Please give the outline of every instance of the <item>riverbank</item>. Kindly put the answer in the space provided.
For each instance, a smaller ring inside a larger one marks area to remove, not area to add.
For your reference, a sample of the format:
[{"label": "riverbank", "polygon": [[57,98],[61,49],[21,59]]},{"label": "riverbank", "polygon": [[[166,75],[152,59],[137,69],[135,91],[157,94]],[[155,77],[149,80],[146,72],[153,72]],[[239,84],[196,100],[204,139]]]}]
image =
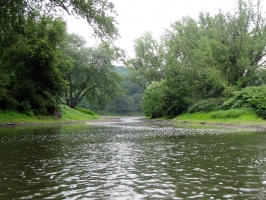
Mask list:
[{"label": "riverbank", "polygon": [[211,121],[186,121],[174,119],[162,119],[164,118],[156,119],[151,119],[143,117],[136,117],[114,116],[99,116],[96,118],[89,118],[81,120],[64,120],[56,119],[44,120],[40,119],[39,121],[29,122],[12,122],[14,123],[6,122],[1,122],[0,127],[11,127],[34,126],[58,126],[78,124],[88,124],[91,122],[96,122],[117,123],[122,122],[124,118],[134,118],[148,125],[157,126],[173,126],[181,128],[185,128],[190,129],[188,128],[207,129],[225,129],[223,128],[232,129],[238,129],[250,131],[266,131],[266,121],[261,122],[249,121],[248,120],[244,121],[234,120],[236,121],[230,121],[230,123],[222,123],[218,121],[217,122]]},{"label": "riverbank", "polygon": [[75,124],[80,123],[80,124],[84,123],[89,120],[95,120],[100,118],[100,116],[95,114],[91,112],[89,112],[93,114],[88,114],[78,110],[72,109],[66,106],[61,105],[61,110],[60,112],[61,116],[60,118],[53,116],[42,116],[28,115],[14,111],[1,111],[0,109],[0,127],[5,127],[26,126],[55,126],[69,124]]},{"label": "riverbank", "polygon": [[188,121],[173,119],[144,119],[146,122],[154,125],[161,126],[166,125],[171,126],[175,126],[181,128],[199,128],[206,129],[215,128],[219,129],[222,128],[239,129],[257,131],[266,131],[266,120],[265,122],[257,121],[241,121],[237,120],[228,122],[229,123],[224,122],[222,123],[217,120],[216,122],[209,120],[211,121],[205,120],[206,121],[201,120],[197,121],[193,120],[192,121]]}]

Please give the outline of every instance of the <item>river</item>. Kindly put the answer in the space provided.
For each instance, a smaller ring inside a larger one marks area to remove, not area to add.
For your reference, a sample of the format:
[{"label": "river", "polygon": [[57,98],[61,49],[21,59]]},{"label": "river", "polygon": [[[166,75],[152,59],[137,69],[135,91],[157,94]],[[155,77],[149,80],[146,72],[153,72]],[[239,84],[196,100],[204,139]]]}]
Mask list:
[{"label": "river", "polygon": [[99,122],[89,122],[84,125],[69,125],[65,126],[0,128],[0,199],[116,199],[120,200],[133,199],[266,199],[266,132],[245,131],[226,129],[185,129],[169,126],[155,125],[136,117],[123,117],[112,120]]}]

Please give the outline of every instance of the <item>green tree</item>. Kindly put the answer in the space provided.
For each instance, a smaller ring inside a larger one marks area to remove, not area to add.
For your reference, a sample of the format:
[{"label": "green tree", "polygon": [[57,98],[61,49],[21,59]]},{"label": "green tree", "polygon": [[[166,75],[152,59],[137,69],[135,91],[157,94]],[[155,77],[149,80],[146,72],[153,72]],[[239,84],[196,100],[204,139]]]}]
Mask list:
[{"label": "green tree", "polygon": [[186,84],[189,88],[190,95],[192,99],[196,99],[212,97],[216,97],[222,94],[224,82],[222,78],[220,70],[217,67],[218,63],[214,56],[214,48],[220,44],[211,37],[208,37],[207,34],[212,35],[215,33],[209,33],[203,30],[193,18],[186,17],[172,25],[172,29],[167,31],[165,37],[166,38],[164,42],[165,48],[165,56],[164,54],[165,62],[165,71],[166,76],[183,76],[189,84]]},{"label": "green tree", "polygon": [[147,32],[142,36],[136,39],[135,41],[134,48],[135,54],[134,58],[130,59],[126,62],[126,66],[133,70],[133,74],[135,79],[139,84],[145,88],[154,81],[159,81],[163,76],[162,71],[162,67],[159,50],[159,45],[157,41],[153,38],[151,33]]},{"label": "green tree", "polygon": [[218,44],[213,50],[214,54],[214,58],[218,61],[218,68],[227,82],[227,86],[235,86],[239,89],[251,85],[255,83],[258,75],[257,70],[265,64],[265,59],[262,58],[265,56],[265,49],[266,43],[265,39],[266,33],[266,26],[265,17],[262,12],[260,1],[257,1],[254,5],[253,1],[249,1],[239,0],[237,10],[233,13],[227,13],[226,15],[220,12],[213,18],[206,15],[201,15],[200,20],[200,25],[206,27],[206,30],[216,30],[215,36],[213,37]]},{"label": "green tree", "polygon": [[35,113],[44,114],[52,113],[56,106],[62,94],[66,83],[63,78],[63,74],[62,72],[66,65],[66,59],[61,52],[60,47],[64,39],[66,31],[65,23],[60,19],[53,19],[49,17],[42,17],[38,15],[31,15],[25,21],[25,25],[22,33],[15,31],[11,31],[8,39],[9,45],[0,48],[2,53],[1,60],[3,64],[1,68],[8,79],[8,83],[5,88],[8,92],[9,98],[2,98],[3,104],[8,106],[9,103],[4,100],[13,99],[14,105],[12,106],[17,107],[23,111],[28,111],[33,110]]},{"label": "green tree", "polygon": [[164,95],[165,97],[164,90],[164,81],[162,80],[159,82],[152,82],[147,88],[144,93],[143,98],[143,102],[142,104],[145,115],[152,117],[150,118],[155,118],[165,116],[164,109],[163,111],[164,103]]},{"label": "green tree", "polygon": [[[214,16],[207,13],[200,13],[198,21],[187,16],[172,24],[171,28],[167,30],[162,38],[164,38],[160,46],[159,56],[162,61],[161,73],[164,75],[164,81],[160,82],[156,82],[147,88],[144,95],[144,110],[146,114],[156,116],[175,115],[185,111],[188,103],[193,104],[200,100],[217,98],[225,96],[226,98],[233,91],[249,86],[264,84],[265,71],[266,39],[266,27],[265,18],[262,13],[260,2],[259,0],[254,5],[252,1],[239,0],[237,8],[234,13],[225,13],[220,12]],[[183,103],[185,107],[180,107]]]},{"label": "green tree", "polygon": [[72,68],[66,75],[69,84],[69,88],[66,93],[66,102],[68,106],[74,108],[84,99],[82,98],[87,98],[89,102],[92,102],[92,99],[102,100],[106,98],[105,95],[111,96],[115,94],[117,86],[120,80],[119,76],[115,73],[113,64],[111,63],[118,58],[117,48],[111,48],[108,44],[104,43],[95,48],[87,48],[85,45],[85,40],[79,36],[72,34],[68,36],[67,48],[65,50],[65,55],[72,59],[73,64]]},{"label": "green tree", "polygon": [[45,114],[52,113],[62,95],[62,91],[65,91],[66,81],[64,78],[65,73],[68,73],[73,62],[62,54],[62,43],[65,38],[66,29],[65,24],[60,18],[54,18],[62,15],[64,12],[77,17],[81,17],[86,19],[93,29],[96,36],[110,43],[118,35],[115,18],[116,15],[113,4],[105,0],[97,0],[89,1],[83,0],[79,1],[71,0],[16,0],[12,1],[8,0],[0,0],[0,7],[0,84],[0,98],[1,108],[9,109],[32,110],[39,114]]},{"label": "green tree", "polygon": [[196,99],[218,97],[222,95],[224,91],[231,87],[240,88],[256,84],[258,77],[258,71],[265,63],[265,49],[266,43],[265,39],[266,29],[266,25],[265,20],[262,15],[259,0],[257,5],[253,5],[251,1],[244,1],[240,0],[238,3],[238,9],[232,14],[230,13],[224,14],[220,12],[213,17],[208,14],[201,13],[198,21],[187,17],[174,23],[171,28],[165,34],[165,39],[164,44],[166,69],[173,68],[170,70],[183,74],[191,84],[190,88],[192,98]]},{"label": "green tree", "polygon": [[106,0],[78,0],[80,1],[72,0],[11,0],[0,0],[0,34],[6,31],[11,28],[14,29],[23,29],[24,24],[26,16],[30,13],[40,12],[43,15],[53,16],[56,17],[61,16],[61,14],[65,12],[70,15],[72,15],[86,19],[93,29],[95,33],[95,35],[101,38],[114,39],[117,35],[116,20],[115,22],[116,13],[114,10],[114,5]]},{"label": "green tree", "polygon": [[118,95],[115,96],[109,103],[107,107],[107,111],[108,113],[119,114],[127,115],[138,114],[142,113],[141,104],[143,91],[144,91],[142,87],[135,83],[135,79],[131,78],[131,75],[132,71],[125,67],[116,67],[116,71],[120,76],[122,79],[122,81],[120,85],[120,89]]}]

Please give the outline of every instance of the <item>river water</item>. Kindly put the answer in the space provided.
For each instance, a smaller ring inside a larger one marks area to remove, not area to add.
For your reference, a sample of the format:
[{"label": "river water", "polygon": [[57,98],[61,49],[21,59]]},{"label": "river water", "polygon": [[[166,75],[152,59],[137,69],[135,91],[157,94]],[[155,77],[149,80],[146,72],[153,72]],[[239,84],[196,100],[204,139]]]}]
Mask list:
[{"label": "river water", "polygon": [[138,118],[132,118],[126,117],[107,122],[90,122],[84,125],[70,125],[58,127],[32,127],[0,128],[0,199],[117,199],[121,200],[132,199],[266,199],[266,133],[219,129],[184,129],[167,126],[152,125]]}]

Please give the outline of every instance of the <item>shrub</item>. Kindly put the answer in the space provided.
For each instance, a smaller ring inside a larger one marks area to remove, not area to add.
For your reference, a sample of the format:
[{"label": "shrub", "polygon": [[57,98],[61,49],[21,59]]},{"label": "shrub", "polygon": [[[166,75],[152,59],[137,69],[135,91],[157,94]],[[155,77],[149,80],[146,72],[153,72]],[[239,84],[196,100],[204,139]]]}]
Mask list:
[{"label": "shrub", "polygon": [[209,99],[204,99],[200,100],[195,103],[189,108],[187,112],[189,113],[202,112],[208,112],[216,110],[221,110],[222,106],[226,99],[224,98],[207,98]]},{"label": "shrub", "polygon": [[152,82],[145,91],[143,96],[143,100],[142,104],[145,115],[155,118],[164,116],[163,104],[164,92],[163,86],[163,81],[159,81],[161,82]]},{"label": "shrub", "polygon": [[245,88],[240,91],[234,93],[234,96],[227,101],[223,104],[223,108],[229,109],[232,108],[251,108],[256,114],[264,119],[266,119],[266,86],[261,86],[257,87],[249,87]]},{"label": "shrub", "polygon": [[22,102],[18,104],[18,111],[24,113],[28,115],[32,115],[33,114],[31,106],[29,102],[27,101],[22,101]]},{"label": "shrub", "polygon": [[177,86],[169,84],[170,83],[164,80],[159,81],[161,82],[154,82],[150,85],[148,87],[145,91],[143,97],[143,101],[142,103],[144,112],[147,116],[151,116],[152,118],[165,117],[173,117],[178,115],[184,112],[187,108],[188,103],[187,102],[186,94],[186,90],[181,84]]},{"label": "shrub", "polygon": [[94,116],[96,115],[93,111],[82,108],[75,108],[75,110],[77,110],[81,112],[82,113]]}]

